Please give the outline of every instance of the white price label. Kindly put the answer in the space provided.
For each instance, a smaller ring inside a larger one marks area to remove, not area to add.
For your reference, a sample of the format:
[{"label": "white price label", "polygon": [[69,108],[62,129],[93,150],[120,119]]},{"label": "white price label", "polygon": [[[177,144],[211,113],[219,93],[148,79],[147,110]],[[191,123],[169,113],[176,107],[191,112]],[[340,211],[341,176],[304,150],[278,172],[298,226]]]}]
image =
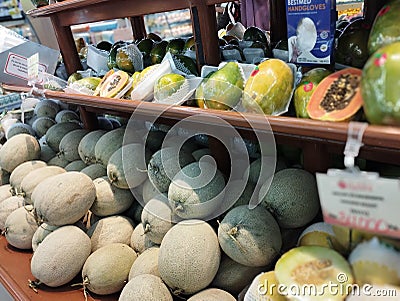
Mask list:
[{"label": "white price label", "polygon": [[400,180],[379,178],[374,179],[362,176],[363,175],[355,176],[347,175],[343,173],[335,175],[317,174],[317,181],[322,210],[325,222],[339,225],[347,227],[360,229],[382,235],[400,238],[400,221],[399,217],[400,207]]},{"label": "white price label", "polygon": [[37,79],[37,78],[39,74],[39,53],[35,53],[35,54],[27,58],[28,78],[30,80]]},{"label": "white price label", "polygon": [[[8,55],[7,60],[5,64],[4,73],[13,76],[26,80],[29,80],[28,73],[28,58],[18,54],[10,52]],[[46,65],[37,63],[36,65],[38,69],[38,72],[44,73],[47,72],[47,67]]]}]

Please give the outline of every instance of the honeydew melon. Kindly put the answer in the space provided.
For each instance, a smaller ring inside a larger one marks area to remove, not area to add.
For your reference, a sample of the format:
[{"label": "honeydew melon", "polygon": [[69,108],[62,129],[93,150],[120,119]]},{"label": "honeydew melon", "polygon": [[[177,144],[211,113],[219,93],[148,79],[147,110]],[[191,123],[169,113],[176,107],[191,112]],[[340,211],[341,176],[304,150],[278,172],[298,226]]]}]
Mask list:
[{"label": "honeydew melon", "polygon": [[88,134],[83,137],[79,143],[78,148],[78,152],[81,159],[83,161],[87,164],[91,164],[96,163],[95,150],[95,146],[98,141],[106,132],[107,131],[101,130],[98,130],[90,132]]},{"label": "honeydew melon", "polygon": [[81,159],[79,155],[78,148],[79,144],[81,140],[88,132],[87,130],[83,129],[78,129],[70,132],[65,135],[61,140],[59,146],[59,151],[58,155],[66,160],[70,162]]},{"label": "honeydew melon", "polygon": [[88,166],[81,160],[76,160],[69,163],[69,164],[65,166],[65,170],[68,171],[80,171],[86,167]]},{"label": "honeydew melon", "polygon": [[36,135],[36,136],[41,137],[45,135],[46,135],[47,132],[49,128],[50,128],[57,123],[52,119],[48,117],[39,117],[33,122],[32,127]]},{"label": "honeydew melon", "polygon": [[97,164],[92,164],[82,169],[81,172],[87,175],[93,180],[106,176],[107,176],[107,171],[105,167],[101,164],[95,163]]},{"label": "honeydew melon", "polygon": [[34,114],[38,117],[46,117],[54,119],[59,111],[59,107],[57,103],[51,100],[47,99],[42,99],[41,101],[37,103],[34,109]]},{"label": "honeydew melon", "polygon": [[48,146],[49,146],[57,153],[60,151],[59,146],[62,139],[66,134],[74,130],[81,129],[81,127],[78,123],[72,122],[62,122],[64,123],[60,123],[53,125],[55,126],[50,127],[46,133],[46,141]]},{"label": "honeydew melon", "polygon": [[19,122],[12,124],[7,130],[6,135],[6,139],[9,139],[19,134],[27,134],[33,136],[34,136],[35,132],[34,131],[30,125]]},{"label": "honeydew melon", "polygon": [[99,138],[95,146],[95,154],[96,162],[107,166],[109,160],[115,151],[122,147],[124,134],[125,134],[125,128],[119,128],[106,133]]},{"label": "honeydew melon", "polygon": [[63,157],[61,157],[57,155],[56,155],[47,162],[48,166],[57,166],[65,169],[65,168],[70,162]]}]

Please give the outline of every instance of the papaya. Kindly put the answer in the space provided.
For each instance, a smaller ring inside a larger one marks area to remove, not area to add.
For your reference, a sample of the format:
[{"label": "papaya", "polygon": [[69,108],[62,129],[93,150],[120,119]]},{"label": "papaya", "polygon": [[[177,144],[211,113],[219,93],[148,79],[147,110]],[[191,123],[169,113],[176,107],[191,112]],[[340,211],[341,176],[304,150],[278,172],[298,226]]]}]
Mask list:
[{"label": "papaya", "polygon": [[105,74],[96,88],[94,92],[93,96],[98,96],[100,95],[100,91],[103,86],[103,85],[109,76],[113,74],[115,72],[114,69],[109,70],[106,74]]},{"label": "papaya", "polygon": [[381,48],[370,57],[364,67],[361,82],[361,91],[364,102],[364,110],[367,120],[373,124],[400,125],[400,113],[399,109],[400,103],[400,97],[399,93],[400,85],[399,79],[400,61],[400,41]]},{"label": "papaya", "polygon": [[314,68],[305,73],[302,78],[300,82],[297,86],[295,90],[294,97],[294,101],[296,116],[302,118],[309,118],[306,108],[309,101],[319,82],[331,73],[330,71],[324,68]]},{"label": "papaya", "polygon": [[109,69],[112,69],[117,67],[116,58],[117,52],[119,48],[125,46],[127,42],[123,41],[116,41],[112,46],[107,59],[107,65]]},{"label": "papaya", "polygon": [[325,78],[321,81],[312,95],[307,106],[307,112],[311,119],[330,121],[343,121],[348,120],[356,114],[362,106],[363,102],[361,95],[360,84],[362,72],[360,69],[354,68],[345,68],[345,69],[335,72]]},{"label": "papaya", "polygon": [[118,91],[119,92],[125,87],[129,80],[129,74],[121,70],[118,71],[110,75],[106,80],[100,90],[100,97],[106,97],[111,98],[117,95]]},{"label": "papaya", "polygon": [[150,53],[151,63],[153,64],[157,64],[161,63],[166,53],[166,49],[168,45],[168,42],[164,40],[156,43],[155,44]]},{"label": "papaya", "polygon": [[166,52],[170,52],[172,54],[180,54],[183,52],[185,44],[185,40],[181,38],[175,38],[171,40],[170,40],[166,48]]}]

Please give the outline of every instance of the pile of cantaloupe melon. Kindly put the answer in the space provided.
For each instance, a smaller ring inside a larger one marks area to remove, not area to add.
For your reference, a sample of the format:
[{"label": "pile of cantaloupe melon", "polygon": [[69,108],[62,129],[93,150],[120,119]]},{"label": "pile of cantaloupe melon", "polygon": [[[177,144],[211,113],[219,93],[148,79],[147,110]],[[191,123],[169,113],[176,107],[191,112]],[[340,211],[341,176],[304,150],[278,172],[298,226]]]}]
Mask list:
[{"label": "pile of cantaloupe melon", "polygon": [[[349,255],[348,236],[350,232],[337,228],[338,233],[334,234],[329,226],[314,226],[301,233],[309,224],[318,219],[319,203],[316,183],[313,175],[299,168],[287,168],[279,163],[270,188],[260,196],[260,205],[250,210],[248,205],[260,168],[260,159],[254,159],[249,169],[249,180],[245,190],[238,199],[231,200],[232,194],[223,191],[227,181],[226,176],[202,157],[211,154],[203,137],[189,140],[178,152],[172,147],[162,148],[162,142],[166,134],[165,127],[153,125],[148,134],[143,136],[144,130],[129,131],[114,118],[99,117],[100,130],[90,131],[84,129],[75,110],[61,109],[60,104],[46,99],[36,105],[35,114],[24,126],[15,126],[0,150],[1,183],[0,190],[0,229],[11,246],[20,249],[32,249],[31,271],[34,278],[29,279],[29,285],[40,293],[41,286],[55,287],[74,284],[86,294],[107,295],[117,293],[120,300],[160,301],[180,299],[192,301],[237,300],[240,293],[255,281],[286,284],[295,283],[313,283],[319,286],[339,273],[346,273],[348,282],[373,280],[363,278],[365,251],[359,250],[350,257],[351,266],[343,257]],[[287,300],[284,296],[255,293],[251,285],[245,300]],[[400,284],[400,265],[390,267],[388,261],[385,266],[391,274],[383,282],[395,285]],[[378,242],[377,250],[389,255],[385,257],[400,262],[400,255],[395,251],[384,247]],[[232,207],[216,218],[209,219],[224,202],[233,203]],[[330,296],[318,300],[344,300],[344,294],[334,298]],[[70,283],[78,274],[81,279],[80,283]],[[33,124],[32,131],[26,131],[29,122]],[[306,297],[300,300],[317,300]],[[275,270],[267,275],[261,273]]]}]

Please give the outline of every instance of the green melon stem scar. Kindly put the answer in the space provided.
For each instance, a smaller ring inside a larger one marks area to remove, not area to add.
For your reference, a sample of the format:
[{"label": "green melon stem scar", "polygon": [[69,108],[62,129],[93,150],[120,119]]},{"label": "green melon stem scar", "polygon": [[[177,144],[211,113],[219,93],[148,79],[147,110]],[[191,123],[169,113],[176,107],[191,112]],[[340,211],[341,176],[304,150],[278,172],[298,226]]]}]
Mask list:
[{"label": "green melon stem scar", "polygon": [[37,279],[33,281],[29,279],[28,280],[28,287],[32,289],[35,293],[38,293],[37,287],[42,283]]}]

